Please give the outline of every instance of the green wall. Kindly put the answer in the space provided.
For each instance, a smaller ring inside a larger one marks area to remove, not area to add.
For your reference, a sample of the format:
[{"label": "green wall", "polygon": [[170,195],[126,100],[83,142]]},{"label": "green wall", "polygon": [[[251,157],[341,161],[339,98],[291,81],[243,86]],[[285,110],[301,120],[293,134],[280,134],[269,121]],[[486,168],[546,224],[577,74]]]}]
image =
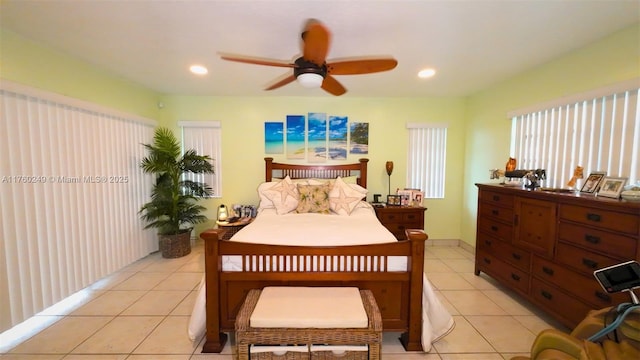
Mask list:
[{"label": "green wall", "polygon": [[0,29],[0,79],[8,80],[74,98],[113,108],[125,112],[151,119],[156,119],[158,115],[158,102],[161,95],[125,79],[119,78],[85,62],[26,39],[9,31]]},{"label": "green wall", "polygon": [[[391,190],[406,187],[407,135],[406,122],[445,122],[449,124],[447,149],[447,179],[445,199],[426,199],[425,204],[428,208],[425,220],[429,235],[432,239],[460,239],[460,205],[462,201],[461,186],[464,157],[464,98],[380,98],[288,97],[258,97],[250,98],[216,97],[167,96],[163,100],[165,106],[162,110],[161,123],[174,128],[178,120],[209,120],[220,121],[222,125],[222,160],[223,188],[222,199],[208,201],[209,215],[213,219],[218,203],[229,205],[234,203],[257,204],[258,199],[256,188],[264,179],[264,121],[285,121],[286,115],[313,112],[322,112],[331,115],[349,116],[349,122],[366,122],[370,124],[369,154],[363,157],[369,158],[368,190],[370,194],[379,193],[385,196],[388,192],[388,178],[383,166],[387,160],[394,161],[394,171],[391,177]],[[361,156],[348,155],[347,162],[356,162]],[[273,156],[278,161],[286,161],[285,155]],[[372,201],[372,194],[367,198]]]},{"label": "green wall", "polygon": [[[223,136],[222,143],[223,198],[207,201],[210,218],[214,217],[218,203],[257,203],[256,187],[263,178],[263,125],[265,121],[284,121],[286,115],[322,112],[332,115],[348,116],[350,121],[370,122],[369,193],[387,194],[387,177],[383,164],[388,160],[394,161],[395,167],[391,180],[391,188],[404,187],[406,183],[407,122],[445,122],[449,124],[447,151],[447,179],[445,200],[427,199],[426,228],[431,239],[461,239],[470,244],[475,244],[476,193],[474,182],[488,182],[488,169],[503,166],[509,154],[510,122],[506,115],[508,111],[570,94],[581,92],[640,76],[640,23],[580,49],[465,98],[432,97],[428,98],[274,97],[209,97],[162,95],[124,79],[111,75],[99,68],[6,31],[0,30],[0,79],[9,80],[76,98],[156,120],[161,124],[177,130],[177,120],[221,121]],[[347,161],[356,161],[359,156],[350,156]],[[164,108],[158,109],[157,102],[164,102]],[[283,157],[274,156],[277,161],[286,161]]]},{"label": "green wall", "polygon": [[461,209],[462,223],[462,240],[470,244],[475,245],[477,205],[477,190],[474,183],[489,182],[488,170],[492,168],[502,168],[509,157],[509,142],[511,127],[511,122],[506,113],[510,111],[573,94],[577,94],[634,78],[640,77],[640,23],[586,46],[571,52],[561,57],[490,87],[468,98],[466,119],[467,129],[465,141],[466,147],[463,191],[465,199]]}]

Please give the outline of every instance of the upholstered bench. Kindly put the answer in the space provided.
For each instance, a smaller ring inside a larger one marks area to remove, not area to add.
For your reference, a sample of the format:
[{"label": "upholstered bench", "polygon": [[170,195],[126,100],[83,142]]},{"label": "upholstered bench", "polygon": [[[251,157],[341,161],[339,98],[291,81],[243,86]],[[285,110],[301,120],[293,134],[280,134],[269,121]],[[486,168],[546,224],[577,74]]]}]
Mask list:
[{"label": "upholstered bench", "polygon": [[[236,318],[235,333],[238,356],[240,360],[255,359],[330,359],[337,358],[345,360],[380,359],[380,354],[382,339],[382,320],[374,297],[371,291],[350,287],[267,287],[262,290],[250,290]],[[299,350],[301,346],[309,349],[305,354]],[[288,346],[295,346],[293,351],[288,351]]]}]

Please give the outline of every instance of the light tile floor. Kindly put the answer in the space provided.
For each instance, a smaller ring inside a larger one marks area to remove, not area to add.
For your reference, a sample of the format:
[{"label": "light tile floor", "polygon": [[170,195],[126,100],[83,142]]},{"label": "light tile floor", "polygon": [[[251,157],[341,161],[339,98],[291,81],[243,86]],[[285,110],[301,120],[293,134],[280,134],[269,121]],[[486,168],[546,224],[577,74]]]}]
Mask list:
[{"label": "light tile floor", "polygon": [[[54,306],[37,315],[42,324],[32,325],[35,335],[30,334],[13,344],[0,344],[0,359],[5,360],[126,360],[233,360],[232,346],[228,344],[221,354],[201,354],[202,340],[193,342],[188,339],[187,326],[204,266],[203,247],[198,242],[190,255],[177,259],[162,259],[159,254],[153,254],[94,284],[75,297],[75,305],[69,310]],[[449,360],[464,359],[499,360],[527,354],[536,334],[544,328],[554,327],[567,331],[563,327],[539,313],[516,295],[503,288],[486,275],[474,276],[474,254],[457,246],[427,246],[425,270],[440,299],[455,318],[456,326],[450,334],[436,342],[429,353],[405,352],[394,333],[385,333],[382,353],[385,360]]]}]

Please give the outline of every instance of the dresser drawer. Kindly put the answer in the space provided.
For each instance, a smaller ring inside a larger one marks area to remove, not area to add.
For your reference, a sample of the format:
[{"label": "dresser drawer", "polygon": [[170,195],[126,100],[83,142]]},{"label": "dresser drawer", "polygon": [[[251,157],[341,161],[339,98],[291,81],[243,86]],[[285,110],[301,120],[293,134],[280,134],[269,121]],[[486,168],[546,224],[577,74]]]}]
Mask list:
[{"label": "dresser drawer", "polygon": [[624,213],[618,213],[618,212],[578,206],[562,204],[560,207],[560,218],[589,225],[596,226],[600,228],[621,232],[632,235],[637,235],[639,230],[639,222],[640,216]]},{"label": "dresser drawer", "polygon": [[505,282],[507,286],[514,288],[525,294],[529,291],[529,277],[528,273],[518,269],[511,265],[503,261],[498,259],[492,255],[481,251],[476,254],[477,258],[477,267],[488,274]]},{"label": "dresser drawer", "polygon": [[479,200],[487,203],[509,208],[513,208],[513,204],[514,196],[512,195],[504,194],[496,192],[488,191],[483,190],[479,192]]},{"label": "dresser drawer", "polygon": [[611,255],[621,259],[629,258],[629,256],[636,253],[637,240],[633,238],[615,234],[608,232],[578,225],[570,223],[561,222],[559,230],[559,238],[564,241],[573,243],[593,250],[599,253],[603,253]]},{"label": "dresser drawer", "polygon": [[629,297],[625,294],[618,293],[616,294],[609,294],[605,291],[601,287],[593,276],[585,276],[549,261],[538,257],[533,256],[532,276],[541,279],[558,287],[573,295],[578,297],[585,302],[597,308],[609,307],[627,301]]},{"label": "dresser drawer", "polygon": [[531,290],[530,295],[532,300],[543,307],[544,309],[553,314],[565,324],[570,327],[574,327],[585,317],[588,311],[595,309],[579,300],[574,296],[566,294],[555,287],[545,283],[539,279],[533,278],[531,281]]},{"label": "dresser drawer", "polygon": [[420,214],[413,212],[386,212],[380,214],[379,218],[381,222],[386,223],[402,223],[402,224],[418,226],[421,229],[423,226],[423,221],[424,217]]},{"label": "dresser drawer", "polygon": [[511,208],[507,208],[501,207],[491,203],[480,203],[480,215],[483,217],[488,217],[493,218],[507,222],[512,223],[514,218],[513,215],[513,211]]},{"label": "dresser drawer", "polygon": [[[555,259],[555,261],[569,266],[585,275],[592,276],[593,272],[598,269],[616,264],[622,261],[583,249],[561,242],[557,243],[557,249]],[[635,254],[630,254],[629,260],[633,258]]]},{"label": "dresser drawer", "polygon": [[484,218],[480,218],[478,226],[480,231],[482,231],[500,240],[507,242],[511,242],[513,235],[513,226],[492,219]]},{"label": "dresser drawer", "polygon": [[483,251],[507,262],[521,270],[527,272],[529,272],[531,260],[531,253],[515,247],[508,243],[497,240],[482,232],[478,234],[478,240],[477,247]]}]

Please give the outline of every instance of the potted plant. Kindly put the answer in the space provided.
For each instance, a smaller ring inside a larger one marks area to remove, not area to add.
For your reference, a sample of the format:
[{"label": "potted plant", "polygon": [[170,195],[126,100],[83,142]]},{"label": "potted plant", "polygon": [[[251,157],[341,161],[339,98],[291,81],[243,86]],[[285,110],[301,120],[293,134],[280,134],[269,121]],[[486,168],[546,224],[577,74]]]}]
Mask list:
[{"label": "potted plant", "polygon": [[143,144],[148,151],[148,156],[142,159],[140,165],[144,172],[156,175],[156,182],[152,189],[150,201],[142,206],[139,212],[141,219],[147,222],[145,228],[157,228],[158,232],[160,249],[164,258],[175,258],[187,255],[191,252],[190,239],[192,227],[187,226],[204,222],[208,220],[202,213],[206,208],[197,204],[198,197],[211,196],[214,191],[207,184],[186,179],[184,173],[213,173],[214,169],[209,156],[199,155],[192,149],[182,154],[180,145],[174,134],[169,129],[161,127],[156,129],[152,144]]}]

